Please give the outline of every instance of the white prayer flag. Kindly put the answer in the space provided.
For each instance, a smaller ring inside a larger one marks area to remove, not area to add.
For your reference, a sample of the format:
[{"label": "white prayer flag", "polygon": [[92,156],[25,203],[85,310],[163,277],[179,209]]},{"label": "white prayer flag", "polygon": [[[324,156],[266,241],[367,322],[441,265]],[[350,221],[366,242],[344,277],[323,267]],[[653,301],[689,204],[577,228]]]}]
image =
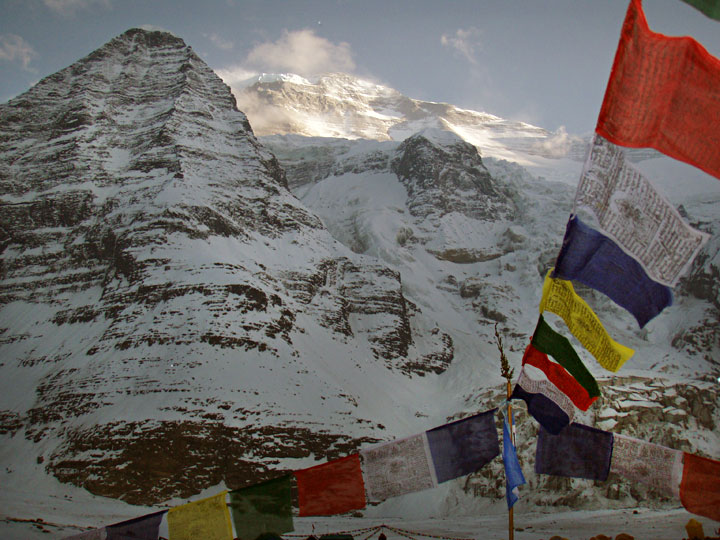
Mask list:
[{"label": "white prayer flag", "polygon": [[629,255],[636,259],[651,278],[660,283],[673,287],[681,276],[689,269],[689,265],[709,238],[707,234],[692,228],[666,198],[631,164],[625,161],[624,150],[596,134],[577,189],[575,201],[575,208],[586,208],[597,220],[604,233],[610,237]]}]

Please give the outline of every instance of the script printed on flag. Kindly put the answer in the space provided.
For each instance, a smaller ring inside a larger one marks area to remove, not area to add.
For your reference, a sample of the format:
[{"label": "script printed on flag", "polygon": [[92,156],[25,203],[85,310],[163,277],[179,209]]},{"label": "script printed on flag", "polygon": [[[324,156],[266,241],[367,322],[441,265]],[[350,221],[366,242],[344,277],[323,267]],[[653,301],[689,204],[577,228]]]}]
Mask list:
[{"label": "script printed on flag", "polygon": [[628,147],[643,148],[652,147],[669,156],[695,166],[720,179],[720,60],[712,55],[698,42],[690,37],[669,37],[650,30],[642,8],[642,0],[630,0],[610,76],[596,126],[596,132],[615,144]]},{"label": "script printed on flag", "polygon": [[578,340],[596,359],[601,366],[610,371],[616,372],[634,354],[634,350],[616,342],[611,338],[596,315],[587,303],[576,294],[570,281],[552,278],[552,270],[547,273],[543,287],[543,293],[539,308],[541,314],[546,310],[556,314],[562,318],[570,331]]},{"label": "script printed on flag", "polygon": [[576,192],[575,206],[587,208],[597,219],[604,232],[619,244],[621,248],[639,262],[650,278],[673,288],[686,270],[710,236],[691,227],[668,200],[662,196],[638,170],[625,160],[625,155],[622,149],[600,136],[596,135]]},{"label": "script printed on flag", "polygon": [[541,394],[545,396],[558,406],[568,417],[568,421],[572,422],[574,418],[575,407],[569,397],[561,391],[551,382],[545,379],[534,379],[527,374],[527,366],[522,366],[518,380],[516,384],[520,386],[525,391],[532,394]]},{"label": "script printed on flag", "polygon": [[230,514],[225,501],[227,491],[223,491],[215,496],[185,504],[177,507],[171,508],[167,514],[169,535],[174,540],[194,540],[200,538],[208,540],[232,540],[233,536]]},{"label": "script printed on flag", "polygon": [[659,491],[668,496],[679,498],[679,492],[683,469],[683,453],[666,447],[614,433],[614,440],[611,467],[610,471],[629,481],[642,483]]},{"label": "script printed on flag", "polygon": [[359,452],[363,459],[363,474],[369,501],[381,501],[408,493],[419,491],[437,486],[437,482],[425,433],[416,435],[384,444]]}]

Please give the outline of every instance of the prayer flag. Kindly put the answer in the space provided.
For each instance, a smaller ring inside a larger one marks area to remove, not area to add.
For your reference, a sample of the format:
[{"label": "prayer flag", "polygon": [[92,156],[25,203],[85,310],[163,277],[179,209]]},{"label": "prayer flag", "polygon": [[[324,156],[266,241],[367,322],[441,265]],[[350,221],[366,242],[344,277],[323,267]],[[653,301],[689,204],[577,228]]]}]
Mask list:
[{"label": "prayer flag", "polygon": [[526,402],[528,413],[550,433],[557,434],[571,422],[574,416],[574,407],[569,398],[550,382],[546,380],[535,380],[526,375],[526,366],[523,366],[510,399],[521,399]]},{"label": "prayer flag", "polygon": [[294,530],[292,515],[291,475],[286,475],[265,482],[229,492],[230,500],[229,504],[232,518],[237,536],[242,539],[253,540],[263,533],[283,534]]},{"label": "prayer flag", "polygon": [[709,17],[720,21],[720,0],[682,0],[691,5]]},{"label": "prayer flag", "polygon": [[570,331],[578,340],[596,359],[606,369],[615,372],[634,354],[633,350],[616,342],[610,337],[597,316],[586,302],[576,294],[570,281],[550,277],[552,270],[547,273],[543,287],[542,297],[539,308],[540,313],[546,310],[557,314],[564,320]]},{"label": "prayer flag", "polygon": [[650,279],[671,287],[675,286],[678,280],[688,269],[692,261],[710,236],[692,228],[682,217],[673,205],[630,163],[626,161],[624,150],[596,134],[582,173],[575,197],[575,208],[586,208],[597,220],[602,231],[616,242],[618,246],[641,265]]},{"label": "prayer flag", "polygon": [[195,540],[199,538],[206,540],[232,540],[233,536],[230,515],[225,501],[227,490],[214,496],[169,509],[167,520],[168,522],[169,535],[172,540]]},{"label": "prayer flag", "polygon": [[303,516],[340,514],[365,507],[366,503],[362,471],[358,454],[353,454],[347,457],[325,463],[306,469],[294,472],[297,482],[299,505],[299,515]]},{"label": "prayer flag", "polygon": [[369,500],[374,501],[381,501],[408,493],[419,491],[437,486],[437,480],[428,444],[428,439],[426,432],[369,448],[360,452],[363,462],[363,472]]},{"label": "prayer flag", "polygon": [[499,445],[495,423],[496,408],[488,411],[432,429],[426,432],[429,448],[438,483],[469,474],[480,469],[499,454]]},{"label": "prayer flag", "polygon": [[652,147],[673,158],[686,162],[720,178],[720,96],[720,60],[710,55],[704,47],[690,37],[669,37],[650,31],[639,0],[630,1],[596,129],[598,133],[615,144],[631,147]]},{"label": "prayer flag", "polygon": [[613,446],[613,434],[608,432],[573,422],[557,435],[552,435],[542,428],[539,432],[536,453],[535,469],[536,473],[603,481],[607,479],[609,471]]},{"label": "prayer flag", "polygon": [[515,503],[519,498],[519,492],[518,487],[526,482],[519,463],[514,445],[511,438],[507,419],[503,418],[503,460],[506,479],[506,498],[508,509],[512,508]]},{"label": "prayer flag", "polygon": [[614,440],[610,472],[617,474],[626,480],[645,484],[668,496],[678,498],[683,468],[683,452],[618,434],[614,434]]},{"label": "prayer flag", "polygon": [[546,354],[539,351],[530,343],[527,347],[522,360],[522,365],[531,365],[541,370],[552,384],[569,398],[575,406],[584,411],[597,399],[597,396],[591,397],[583,386],[559,364],[550,361]]},{"label": "prayer flag", "polygon": [[684,464],[680,492],[680,499],[683,505],[689,512],[715,520],[720,522],[720,461],[713,460],[684,452]]},{"label": "prayer flag", "polygon": [[163,510],[147,515],[112,525],[106,526],[106,540],[158,540],[160,525],[163,518],[167,511]]},{"label": "prayer flag", "polygon": [[106,540],[106,528],[100,528],[94,529],[64,538],[63,540]]},{"label": "prayer flag", "polygon": [[568,221],[562,247],[556,262],[553,277],[580,282],[603,293],[634,316],[641,328],[650,320],[656,316],[666,307],[672,304],[672,292],[669,287],[651,280],[638,262],[627,254],[611,239],[589,227],[574,214]]},{"label": "prayer flag", "polygon": [[568,339],[556,332],[544,319],[541,314],[532,337],[531,344],[538,350],[550,356],[569,372],[585,389],[590,397],[596,397],[600,396],[600,392],[597,382],[585,366],[570,343]]}]

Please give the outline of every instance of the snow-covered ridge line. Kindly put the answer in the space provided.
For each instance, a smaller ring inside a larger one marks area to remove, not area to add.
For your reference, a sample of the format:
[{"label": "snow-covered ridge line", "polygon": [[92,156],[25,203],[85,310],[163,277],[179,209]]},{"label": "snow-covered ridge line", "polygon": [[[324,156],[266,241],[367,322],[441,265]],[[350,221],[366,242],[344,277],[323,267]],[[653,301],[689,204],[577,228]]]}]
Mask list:
[{"label": "snow-covered ridge line", "polygon": [[[525,150],[544,132],[488,115],[487,145],[501,157],[492,158],[457,132],[471,116],[453,107],[389,95],[366,104],[367,91],[335,77],[329,116],[312,107],[303,112],[320,133],[354,133],[352,140],[281,135],[258,139],[224,83],[180,39],[157,32],[130,31],[0,108],[0,200],[25,202],[0,210],[0,468],[17,494],[28,477],[58,493],[56,479],[106,496],[146,504],[191,497],[214,485],[236,486],[349,453],[369,442],[399,438],[498,403],[487,391],[500,381],[492,329],[497,322],[516,363],[535,324],[542,277],[558,251],[573,195],[572,182],[558,183],[571,159],[540,157]],[[639,333],[632,319],[597,294],[591,299],[615,335],[626,335],[638,353],[626,373],[645,378],[661,376],[693,380],[714,375],[718,349],[716,253],[709,251],[679,290],[674,307]],[[478,503],[473,487],[454,483],[432,507],[450,513]],[[687,415],[690,448],[707,448],[717,437],[692,406]],[[700,198],[685,209],[706,228],[716,228],[716,214]],[[341,108],[343,88],[357,93],[349,103],[363,109],[372,123]],[[357,138],[381,126],[389,133],[383,141]],[[501,497],[493,481],[479,480],[480,488]],[[678,416],[682,404],[670,404],[668,414]],[[536,177],[540,166],[549,171],[546,180]]]}]

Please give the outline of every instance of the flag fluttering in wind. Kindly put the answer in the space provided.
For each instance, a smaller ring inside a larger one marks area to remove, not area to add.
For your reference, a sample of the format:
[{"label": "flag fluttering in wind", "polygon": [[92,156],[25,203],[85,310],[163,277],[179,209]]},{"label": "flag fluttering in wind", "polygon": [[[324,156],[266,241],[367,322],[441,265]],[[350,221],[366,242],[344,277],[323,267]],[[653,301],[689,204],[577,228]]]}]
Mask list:
[{"label": "flag fluttering in wind", "polygon": [[545,321],[544,317],[540,315],[531,340],[532,346],[539,351],[550,356],[566,370],[585,389],[591,398],[600,396],[599,386],[574,349],[568,339],[558,333]]},{"label": "flag fluttering in wind", "polygon": [[414,492],[436,487],[438,483],[430,452],[426,432],[405,438],[381,444],[361,451],[363,473],[369,501],[377,502],[408,493]]},{"label": "flag fluttering in wind", "polygon": [[512,508],[519,498],[519,492],[518,487],[526,483],[524,476],[517,457],[516,450],[511,438],[510,431],[507,419],[503,417],[503,461],[506,480],[506,501],[509,509]]},{"label": "flag fluttering in wind", "polygon": [[572,422],[575,412],[575,408],[570,398],[549,381],[545,379],[534,379],[528,376],[526,372],[527,367],[523,366],[513,391],[509,399],[521,399],[526,402],[528,412],[544,429],[553,434],[557,434]]},{"label": "flag fluttering in wind", "polygon": [[299,510],[299,516],[326,515],[340,514],[365,507],[366,503],[362,471],[358,454],[353,454],[346,457],[321,464],[304,470],[293,471],[297,481]]},{"label": "flag fluttering in wind", "polygon": [[597,316],[586,302],[576,294],[570,281],[550,277],[552,270],[547,273],[543,287],[542,297],[539,308],[540,313],[547,310],[560,316],[564,321],[570,331],[578,340],[596,359],[601,366],[610,371],[616,372],[634,353],[632,349],[616,342],[611,338]]},{"label": "flag fluttering in wind", "polygon": [[522,362],[523,366],[530,365],[542,371],[550,382],[571,400],[576,407],[584,411],[597,399],[597,396],[591,397],[585,388],[569,373],[559,364],[550,361],[547,355],[537,350],[531,343],[527,346]]},{"label": "flag fluttering in wind", "polygon": [[535,472],[543,474],[603,481],[607,479],[610,472],[627,481],[644,484],[667,496],[679,498],[685,509],[692,513],[720,521],[720,461],[682,452],[644,441],[580,424],[572,423],[555,436],[540,427],[536,449]]},{"label": "flag fluttering in wind", "polygon": [[163,518],[167,511],[163,510],[154,513],[112,525],[106,526],[106,540],[127,540],[131,539],[140,540],[158,540],[160,525]]},{"label": "flag fluttering in wind", "polygon": [[101,528],[97,528],[64,538],[63,540],[106,540],[106,528],[105,527]]},{"label": "flag fluttering in wind", "polygon": [[237,536],[244,539],[254,539],[263,533],[269,533],[280,534],[293,531],[291,483],[291,475],[286,475],[265,482],[229,492],[230,501],[229,505]]},{"label": "flag fluttering in wind", "polygon": [[561,250],[556,262],[553,276],[561,279],[577,281],[603,293],[634,316],[641,328],[650,320],[656,316],[666,307],[672,304],[672,292],[670,288],[650,279],[640,264],[632,257],[628,255],[611,239],[583,223],[575,214],[569,218]]},{"label": "flag fluttering in wind", "polygon": [[630,1],[610,77],[599,116],[596,132],[615,144],[630,147],[652,147],[671,157],[695,166],[720,179],[720,64],[720,60],[710,55],[704,47],[690,37],[669,37],[650,31],[639,0]]},{"label": "flag fluttering in wind", "polygon": [[230,516],[225,499],[228,491],[224,491],[214,496],[182,505],[170,509],[167,516],[169,535],[174,540],[194,540],[201,538],[208,540],[232,540],[233,536]]},{"label": "flag fluttering in wind", "polygon": [[651,182],[625,158],[624,150],[608,141],[599,135],[595,135],[590,152],[586,161],[575,196],[575,211],[586,210],[597,220],[602,232],[615,241],[619,247],[639,263],[650,279],[673,288],[679,279],[689,268],[692,261],[709,238],[707,234],[692,228],[682,217],[672,203],[655,189]]},{"label": "flag fluttering in wind", "polygon": [[499,445],[495,420],[496,408],[488,411],[435,428],[426,432],[430,452],[437,480],[440,483],[475,472],[499,455]]},{"label": "flag fluttering in wind", "polygon": [[720,461],[713,460],[684,452],[684,463],[682,479],[680,487],[680,498],[683,505],[689,512],[707,517],[720,522]]},{"label": "flag fluttering in wind", "polygon": [[614,434],[612,458],[610,472],[618,475],[625,480],[646,485],[670,497],[678,498],[683,469],[683,452],[633,438],[618,434]]},{"label": "flag fluttering in wind", "polygon": [[609,473],[613,446],[613,434],[581,424],[572,423],[556,435],[552,435],[542,428],[540,428],[537,442],[535,468],[536,473],[603,481],[607,479]]},{"label": "flag fluttering in wind", "polygon": [[691,5],[709,17],[720,21],[720,0],[682,0],[685,2],[690,5]]}]

